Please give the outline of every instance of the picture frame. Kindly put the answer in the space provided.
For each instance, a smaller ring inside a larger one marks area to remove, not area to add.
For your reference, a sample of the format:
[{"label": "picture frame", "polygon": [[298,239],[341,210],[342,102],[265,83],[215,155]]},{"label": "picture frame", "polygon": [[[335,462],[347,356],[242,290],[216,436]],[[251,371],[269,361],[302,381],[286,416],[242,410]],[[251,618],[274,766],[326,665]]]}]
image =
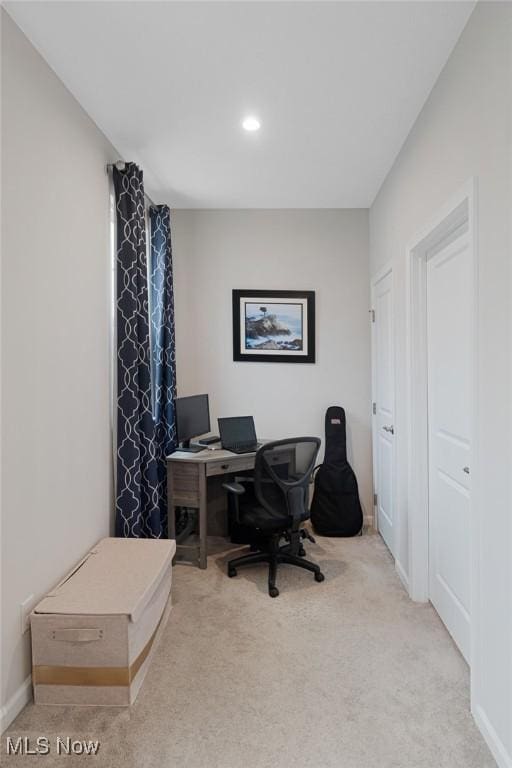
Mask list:
[{"label": "picture frame", "polygon": [[240,289],[232,289],[233,331],[233,360],[238,362],[301,363],[315,363],[315,291],[303,291]]}]

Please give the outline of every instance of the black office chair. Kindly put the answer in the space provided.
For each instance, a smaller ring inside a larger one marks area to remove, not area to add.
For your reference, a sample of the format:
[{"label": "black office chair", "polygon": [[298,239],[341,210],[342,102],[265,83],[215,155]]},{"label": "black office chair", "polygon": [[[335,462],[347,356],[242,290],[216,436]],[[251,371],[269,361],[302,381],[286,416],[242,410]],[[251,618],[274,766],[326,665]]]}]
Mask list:
[{"label": "black office chair", "polygon": [[[253,482],[243,485],[237,482],[227,482],[222,485],[232,496],[232,507],[237,523],[254,533],[253,547],[259,550],[232,560],[228,564],[228,576],[236,576],[238,567],[263,562],[269,563],[268,589],[270,597],[276,597],[280,594],[276,586],[277,567],[281,563],[289,563],[313,572],[317,582],[325,580],[318,565],[303,558],[304,551],[302,543],[304,538],[311,538],[301,524],[310,517],[306,502],[309,481],[314,468],[321,441],[315,437],[300,437],[270,442],[261,447],[256,454]],[[279,544],[284,537],[285,543]]]}]

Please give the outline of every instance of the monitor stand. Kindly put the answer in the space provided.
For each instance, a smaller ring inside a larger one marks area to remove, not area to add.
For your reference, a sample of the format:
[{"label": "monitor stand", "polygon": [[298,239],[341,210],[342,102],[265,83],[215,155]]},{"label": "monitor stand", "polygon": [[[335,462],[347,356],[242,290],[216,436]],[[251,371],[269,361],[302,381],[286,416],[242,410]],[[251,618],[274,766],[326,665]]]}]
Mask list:
[{"label": "monitor stand", "polygon": [[183,442],[178,446],[177,450],[185,452],[197,453],[204,450],[204,446],[198,445],[190,446],[190,440],[185,441],[181,441]]}]

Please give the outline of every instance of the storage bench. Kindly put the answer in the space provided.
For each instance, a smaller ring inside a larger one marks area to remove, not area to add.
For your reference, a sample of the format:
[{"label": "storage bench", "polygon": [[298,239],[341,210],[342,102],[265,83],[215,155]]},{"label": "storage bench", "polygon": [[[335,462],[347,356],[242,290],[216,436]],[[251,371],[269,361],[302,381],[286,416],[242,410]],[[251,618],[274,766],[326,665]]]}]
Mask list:
[{"label": "storage bench", "polygon": [[107,538],[100,541],[59,585],[45,596],[31,614],[32,652],[34,699],[37,704],[128,706],[134,702],[171,609],[170,593],[172,576],[172,561],[176,548],[174,540],[160,540]]}]

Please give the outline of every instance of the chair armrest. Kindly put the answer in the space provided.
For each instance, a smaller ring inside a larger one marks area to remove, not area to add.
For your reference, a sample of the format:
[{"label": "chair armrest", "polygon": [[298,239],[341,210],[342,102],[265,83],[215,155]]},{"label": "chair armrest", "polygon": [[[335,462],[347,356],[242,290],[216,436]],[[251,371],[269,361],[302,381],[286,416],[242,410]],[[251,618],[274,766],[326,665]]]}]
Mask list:
[{"label": "chair armrest", "polygon": [[227,482],[222,484],[222,486],[225,490],[238,496],[239,496],[245,493],[245,488],[241,483],[235,482]]}]

